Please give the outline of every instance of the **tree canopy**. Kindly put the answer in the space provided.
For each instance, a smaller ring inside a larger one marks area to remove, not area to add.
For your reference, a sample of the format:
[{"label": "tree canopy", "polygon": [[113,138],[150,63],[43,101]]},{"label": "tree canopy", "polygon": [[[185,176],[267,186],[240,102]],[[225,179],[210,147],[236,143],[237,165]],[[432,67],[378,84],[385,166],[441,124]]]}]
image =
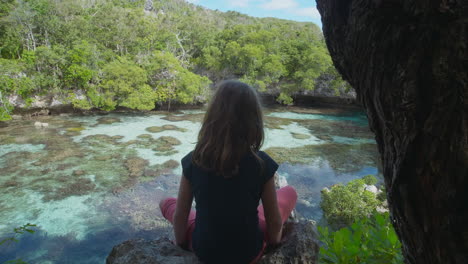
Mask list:
[{"label": "tree canopy", "polygon": [[232,11],[224,13],[194,5],[181,0],[144,1],[108,0],[87,1],[83,0],[5,0],[0,3],[0,119],[7,119],[11,106],[8,100],[9,96],[16,95],[22,98],[27,106],[31,103],[34,95],[46,95],[71,103],[77,108],[111,110],[119,106],[147,111],[164,102],[192,103],[206,101],[210,85],[226,78],[237,78],[249,83],[260,91],[278,95],[278,101],[288,104],[292,103],[292,94],[313,90],[317,82],[325,80],[330,87],[338,92],[347,87],[334,69],[320,29],[315,24],[268,18],[254,18]]}]

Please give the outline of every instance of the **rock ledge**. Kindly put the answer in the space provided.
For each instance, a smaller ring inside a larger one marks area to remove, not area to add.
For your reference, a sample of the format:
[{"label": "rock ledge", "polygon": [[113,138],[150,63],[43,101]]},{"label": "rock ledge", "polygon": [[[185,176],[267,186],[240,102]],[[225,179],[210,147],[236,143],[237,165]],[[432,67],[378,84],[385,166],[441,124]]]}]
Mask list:
[{"label": "rock ledge", "polygon": [[[161,263],[182,264],[201,264],[193,253],[183,250],[172,244],[168,238],[160,238],[152,241],[141,239],[137,239],[126,241],[114,247],[106,260],[106,264],[125,264],[129,263],[136,264],[157,264]],[[288,222],[285,224],[284,231],[286,239],[278,248],[267,251],[259,263],[260,264],[284,264],[288,263],[303,264],[313,264],[317,263],[319,247],[317,233],[314,221],[302,220],[298,222]]]}]

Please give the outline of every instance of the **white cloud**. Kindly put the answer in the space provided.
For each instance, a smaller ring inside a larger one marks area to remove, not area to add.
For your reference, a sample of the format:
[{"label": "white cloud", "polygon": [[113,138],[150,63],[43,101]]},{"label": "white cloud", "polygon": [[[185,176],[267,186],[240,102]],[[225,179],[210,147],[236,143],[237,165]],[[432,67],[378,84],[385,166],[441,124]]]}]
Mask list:
[{"label": "white cloud", "polygon": [[253,0],[229,0],[227,1],[230,6],[235,7],[248,7],[250,3]]},{"label": "white cloud", "polygon": [[269,10],[273,10],[288,9],[295,8],[299,5],[298,4],[295,0],[270,0],[260,5],[265,9]]},{"label": "white cloud", "polygon": [[321,18],[320,14],[316,7],[310,7],[306,8],[299,8],[292,10],[292,14],[293,13],[299,16],[304,16],[312,18],[319,19]]}]

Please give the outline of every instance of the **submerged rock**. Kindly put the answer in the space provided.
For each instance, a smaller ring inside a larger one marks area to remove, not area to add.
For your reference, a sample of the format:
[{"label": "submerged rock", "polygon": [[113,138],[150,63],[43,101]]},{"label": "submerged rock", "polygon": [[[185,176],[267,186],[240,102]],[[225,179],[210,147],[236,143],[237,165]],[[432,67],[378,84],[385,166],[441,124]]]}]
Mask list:
[{"label": "submerged rock", "polygon": [[142,139],[152,139],[153,137],[149,134],[140,134],[142,135],[138,135],[137,138]]},{"label": "submerged rock", "polygon": [[165,130],[173,130],[183,132],[189,131],[187,129],[178,127],[174,125],[164,125],[161,127]]},{"label": "submerged rock", "polygon": [[182,144],[181,141],[174,137],[168,136],[164,136],[159,138],[161,140],[165,143],[172,146],[176,145],[180,145]]},{"label": "submerged rock", "polygon": [[[159,263],[184,264],[198,264],[200,263],[193,253],[183,250],[177,246],[173,245],[168,238],[160,238],[158,239],[149,241],[142,239],[137,239],[126,241],[114,247],[106,260],[106,264],[125,264],[129,263],[138,264],[155,264]],[[261,264],[284,264],[288,263],[303,264],[314,264],[318,262],[318,253],[319,249],[317,235],[314,222],[305,220],[297,222],[289,222],[285,224],[284,231],[286,240],[278,247],[273,249],[269,249],[258,263]],[[221,259],[219,263],[224,263]]]},{"label": "submerged rock", "polygon": [[43,123],[36,121],[34,124],[35,127],[38,128],[45,128],[49,127],[49,124],[47,123]]},{"label": "submerged rock", "polygon": [[85,178],[76,178],[69,184],[67,179],[63,176],[61,181],[67,183],[56,189],[52,186],[38,186],[39,191],[45,194],[42,199],[45,202],[53,201],[62,200],[71,196],[78,196],[87,195],[95,191],[96,186],[91,179]]},{"label": "submerged rock", "polygon": [[[304,164],[308,164],[320,159],[328,161],[330,167],[337,171],[346,172],[358,171],[359,170],[366,166],[371,166],[378,162],[378,153],[376,145],[368,143],[359,144],[324,143],[326,144],[312,145],[306,145],[298,147],[289,148],[283,147],[270,147],[264,151],[269,155],[278,163]],[[360,155],[356,155],[356,153],[360,153]]]},{"label": "submerged rock", "polygon": [[176,161],[171,159],[161,164],[154,165],[146,169],[143,176],[146,177],[147,180],[151,180],[155,177],[165,174],[170,174],[173,170],[179,166],[179,162]]},{"label": "submerged rock", "polygon": [[80,126],[82,127],[71,127],[66,129],[67,132],[80,132],[86,129],[87,128]]},{"label": "submerged rock", "polygon": [[266,116],[264,122],[264,124],[265,128],[274,129],[284,129],[284,127],[293,123],[293,120],[289,119],[281,118],[276,117]]},{"label": "submerged rock", "polygon": [[152,126],[145,129],[147,131],[151,133],[158,133],[163,131],[170,130],[184,132],[188,131],[187,129],[178,127],[174,125],[164,125],[160,127],[158,126]]},{"label": "submerged rock", "polygon": [[294,138],[299,139],[307,139],[311,138],[311,135],[309,135],[298,133],[291,132],[291,134]]},{"label": "submerged rock", "polygon": [[149,127],[145,129],[147,132],[154,133],[158,133],[163,131],[165,130],[161,127],[155,126],[151,126],[153,127]]},{"label": "submerged rock", "polygon": [[142,175],[146,166],[149,164],[148,160],[143,159],[138,157],[133,157],[133,158],[126,159],[124,164],[128,171],[128,176],[134,178],[134,177],[138,177]]},{"label": "submerged rock", "polygon": [[108,124],[119,123],[122,121],[118,118],[114,117],[102,117],[98,119],[97,120],[97,124],[95,125]]},{"label": "submerged rock", "polygon": [[162,118],[162,119],[173,122],[186,121],[196,122],[200,122],[203,120],[204,114],[205,113],[196,113],[194,114],[190,114],[176,115],[170,114]]},{"label": "submerged rock", "polygon": [[83,170],[74,170],[73,172],[73,176],[81,176],[87,173]]}]

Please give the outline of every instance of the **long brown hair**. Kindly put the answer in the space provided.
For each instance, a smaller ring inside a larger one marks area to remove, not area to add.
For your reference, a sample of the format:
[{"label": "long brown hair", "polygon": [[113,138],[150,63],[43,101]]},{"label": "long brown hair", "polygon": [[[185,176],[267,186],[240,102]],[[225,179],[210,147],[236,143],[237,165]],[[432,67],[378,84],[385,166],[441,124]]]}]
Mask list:
[{"label": "long brown hair", "polygon": [[263,143],[264,135],[263,118],[260,101],[256,92],[253,88],[246,84],[238,81],[223,81],[218,87],[206,112],[202,126],[198,136],[198,141],[194,151],[192,160],[197,165],[205,169],[214,171],[219,175],[229,177],[237,174],[238,165],[243,156],[250,152],[261,162],[263,161],[256,155]]}]

